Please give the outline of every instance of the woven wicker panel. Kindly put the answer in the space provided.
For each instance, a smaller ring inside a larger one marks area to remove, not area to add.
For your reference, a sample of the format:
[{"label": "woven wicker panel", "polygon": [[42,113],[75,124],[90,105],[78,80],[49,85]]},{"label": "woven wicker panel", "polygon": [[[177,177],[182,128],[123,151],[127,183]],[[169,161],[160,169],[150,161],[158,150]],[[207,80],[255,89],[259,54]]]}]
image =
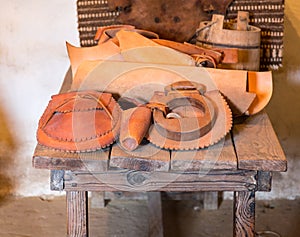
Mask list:
[{"label": "woven wicker panel", "polygon": [[[250,12],[250,24],[260,27],[262,31],[261,46],[261,62],[260,66],[262,71],[270,69],[277,69],[282,66],[283,46],[284,0],[234,0],[232,4],[229,6],[226,18],[229,21],[237,17],[237,11],[241,10]],[[107,0],[77,0],[78,22],[78,27],[81,46],[91,46],[95,45],[94,36],[98,27],[106,25],[112,25],[116,23],[116,19],[119,14],[117,11],[109,11],[107,4]]]},{"label": "woven wicker panel", "polygon": [[241,10],[244,11],[248,11],[250,14],[250,24],[258,27],[262,29],[261,42],[261,60],[260,64],[261,70],[273,69],[277,69],[282,66],[283,47],[284,17],[284,0],[234,0],[230,6],[227,13],[226,18],[229,19],[234,19],[237,15],[237,11]]}]

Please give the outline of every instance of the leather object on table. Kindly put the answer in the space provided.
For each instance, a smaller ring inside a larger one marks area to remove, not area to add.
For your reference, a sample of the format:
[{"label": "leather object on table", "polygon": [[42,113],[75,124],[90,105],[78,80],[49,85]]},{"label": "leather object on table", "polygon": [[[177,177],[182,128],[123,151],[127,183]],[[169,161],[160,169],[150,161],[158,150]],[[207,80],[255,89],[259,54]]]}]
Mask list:
[{"label": "leather object on table", "polygon": [[52,96],[52,98],[42,116],[40,119],[37,134],[38,143],[47,147],[70,152],[82,152],[93,151],[107,147],[115,141],[119,134],[120,128],[121,109],[110,93],[104,93],[91,90],[89,91],[69,92]]}]

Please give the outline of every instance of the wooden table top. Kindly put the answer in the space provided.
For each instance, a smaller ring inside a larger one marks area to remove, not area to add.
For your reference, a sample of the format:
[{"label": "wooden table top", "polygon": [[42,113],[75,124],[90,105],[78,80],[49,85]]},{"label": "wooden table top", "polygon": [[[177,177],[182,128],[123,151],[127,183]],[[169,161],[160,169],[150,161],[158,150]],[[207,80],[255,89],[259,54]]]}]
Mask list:
[{"label": "wooden table top", "polygon": [[83,171],[87,170],[92,171],[105,171],[111,168],[121,168],[146,171],[181,171],[230,170],[235,170],[239,169],[244,170],[279,171],[286,171],[287,167],[287,161],[267,114],[264,111],[259,114],[249,117],[242,123],[234,125],[231,133],[218,143],[207,148],[203,149],[188,151],[172,151],[158,148],[150,143],[146,143],[142,145],[136,150],[132,152],[124,151],[117,142],[109,148],[94,152],[76,153],[72,153],[54,150],[38,145],[35,150],[33,157],[33,164],[34,168],[51,169],[78,170]]},{"label": "wooden table top", "polygon": [[[117,142],[108,148],[94,152],[76,153],[72,153],[54,150],[38,145],[35,150],[33,157],[33,166],[37,168],[55,170],[97,171],[105,171],[114,168],[120,168],[147,171],[155,171],[180,172],[184,171],[189,172],[211,170],[249,170],[272,171],[286,171],[287,167],[287,161],[283,151],[267,114],[264,110],[258,114],[246,118],[243,122],[235,123],[231,131],[226,137],[216,144],[207,148],[203,149],[188,151],[173,151],[161,149],[156,147],[150,143],[145,143],[136,150],[132,152],[124,151]],[[60,92],[67,91],[71,83],[70,75],[67,74],[64,81]]]}]

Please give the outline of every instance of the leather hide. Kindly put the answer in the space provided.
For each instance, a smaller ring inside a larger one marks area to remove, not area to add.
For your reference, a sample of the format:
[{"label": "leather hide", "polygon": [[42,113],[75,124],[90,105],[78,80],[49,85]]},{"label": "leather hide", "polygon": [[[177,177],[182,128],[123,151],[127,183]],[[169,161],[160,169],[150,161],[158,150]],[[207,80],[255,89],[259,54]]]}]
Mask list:
[{"label": "leather hide", "polygon": [[149,1],[129,0],[110,0],[108,3],[110,10],[118,10],[120,13],[116,20],[118,24],[129,24],[141,29],[152,31],[159,34],[160,38],[181,42],[189,41],[193,36],[201,21],[209,20],[212,13],[217,13],[224,14],[228,6],[233,0],[191,0],[187,1],[183,0],[153,0]]}]

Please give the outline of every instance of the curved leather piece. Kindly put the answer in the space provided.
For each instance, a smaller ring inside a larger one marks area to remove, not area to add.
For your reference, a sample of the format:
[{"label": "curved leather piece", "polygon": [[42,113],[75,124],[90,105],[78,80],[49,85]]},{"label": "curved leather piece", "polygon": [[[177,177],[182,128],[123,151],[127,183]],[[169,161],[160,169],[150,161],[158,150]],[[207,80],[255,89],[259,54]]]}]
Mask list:
[{"label": "curved leather piece", "polygon": [[[206,92],[203,85],[192,82],[182,81],[177,82],[166,88],[165,93],[159,92],[155,92],[150,102],[150,107],[153,111],[153,123],[150,127],[147,137],[149,141],[159,147],[172,150],[192,150],[207,147],[216,143],[226,135],[230,130],[232,126],[232,115],[229,107],[221,95],[217,90]],[[166,108],[162,108],[164,104]],[[156,106],[158,103],[159,107]]]},{"label": "curved leather piece", "polygon": [[[174,118],[169,119],[164,115],[163,111],[157,109],[153,111],[153,118],[156,128],[160,134],[169,139],[177,141],[188,141],[196,139],[203,136],[209,132],[213,126],[215,118],[215,115],[213,106],[208,107],[207,103],[210,102],[204,98],[199,94],[191,96],[179,96],[169,94],[167,100],[166,106],[168,107],[170,111],[176,111],[175,114],[176,114],[180,117]],[[178,115],[180,112],[183,114],[188,114],[189,116]],[[175,109],[179,110],[178,113]]]},{"label": "curved leather piece", "polygon": [[42,145],[52,148],[73,152],[77,152],[90,151],[104,148],[114,142],[119,133],[120,127],[120,123],[121,111],[119,106],[114,99],[111,94],[94,91],[82,91],[78,92],[71,92],[52,96],[52,99],[46,109],[39,122],[39,126],[37,136],[38,142]]}]

